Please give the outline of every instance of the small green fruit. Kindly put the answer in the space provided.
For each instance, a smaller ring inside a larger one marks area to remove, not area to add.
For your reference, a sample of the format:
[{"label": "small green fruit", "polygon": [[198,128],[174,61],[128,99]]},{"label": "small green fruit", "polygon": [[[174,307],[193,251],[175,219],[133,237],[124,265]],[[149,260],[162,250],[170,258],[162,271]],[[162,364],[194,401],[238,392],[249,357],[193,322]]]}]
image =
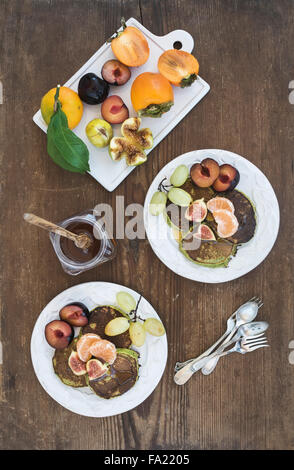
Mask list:
[{"label": "small green fruit", "polygon": [[109,123],[104,120],[100,119],[94,119],[87,124],[86,131],[87,136],[91,143],[97,147],[101,148],[106,147],[109,143],[113,135],[112,127]]}]

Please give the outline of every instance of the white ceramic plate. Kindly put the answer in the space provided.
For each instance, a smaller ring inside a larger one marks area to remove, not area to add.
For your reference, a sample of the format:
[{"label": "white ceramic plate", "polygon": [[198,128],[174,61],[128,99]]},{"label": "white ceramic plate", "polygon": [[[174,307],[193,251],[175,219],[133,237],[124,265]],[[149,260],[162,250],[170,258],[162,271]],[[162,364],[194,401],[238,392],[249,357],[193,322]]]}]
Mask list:
[{"label": "white ceramic plate", "polygon": [[[81,121],[74,131],[87,145],[90,153],[89,161],[90,167],[90,174],[109,191],[113,191],[136,167],[128,167],[124,159],[119,162],[112,161],[108,153],[108,148],[99,149],[90,143],[85,132],[86,125],[94,118],[100,117],[100,105],[89,105],[84,102],[84,112]],[[189,52],[193,51],[194,41],[190,34],[182,30],[175,30],[162,37],[156,36],[149,31],[134,18],[130,18],[126,23],[141,30],[146,37],[150,48],[150,55],[148,60],[142,67],[131,67],[131,78],[124,86],[116,87],[111,85],[109,95],[119,95],[128,107],[131,116],[137,116],[130,101],[130,92],[133,81],[140,74],[147,71],[152,72],[158,72],[157,65],[158,58],[165,50],[173,48],[173,44],[177,41],[182,42],[182,50]],[[173,87],[174,93],[174,105],[171,110],[160,118],[143,118],[141,127],[148,127],[152,130],[154,138],[154,147],[145,153],[150,153],[159,143],[208,92],[211,87],[199,76],[192,86],[184,89]],[[105,43],[64,85],[77,91],[80,78],[87,73],[92,72],[101,77],[101,68],[107,60],[115,58],[112,52],[111,45]],[[47,127],[39,110],[33,117],[34,122],[46,133]],[[120,125],[113,125],[114,135],[120,135]],[[52,87],[58,85],[54,83]]]},{"label": "white ceramic plate", "polygon": [[[74,286],[64,291],[51,300],[41,313],[36,322],[31,339],[31,354],[33,366],[38,379],[43,387],[50,396],[61,405],[71,411],[81,415],[92,417],[106,417],[122,413],[134,408],[144,401],[154,390],[162,377],[167,362],[167,336],[155,337],[147,334],[144,346],[140,348],[133,348],[140,352],[139,365],[139,378],[135,385],[127,392],[119,397],[108,400],[99,397],[92,392],[89,387],[81,388],[75,388],[64,385],[54,372],[52,362],[54,350],[45,340],[44,331],[46,324],[55,319],[59,319],[59,310],[65,305],[71,302],[78,301],[84,303],[90,310],[99,305],[116,305],[116,294],[120,291],[127,291],[138,301],[139,293],[120,285],[104,282],[91,282]],[[160,319],[155,310],[143,296],[137,311],[142,318],[153,317]]]},{"label": "white ceramic plate", "polygon": [[[177,274],[192,280],[207,283],[215,283],[226,282],[241,277],[255,268],[264,260],[271,250],[277,237],[279,226],[279,209],[278,202],[273,189],[265,175],[254,165],[243,157],[229,151],[214,149],[204,149],[190,152],[182,155],[169,162],[158,174],[153,181],[146,196],[144,208],[144,222],[147,235],[153,251],[165,265]],[[189,260],[179,251],[177,243],[173,237],[171,230],[164,220],[163,215],[157,217],[149,214],[148,207],[153,194],[164,177],[169,178],[178,165],[184,164],[190,167],[196,162],[208,157],[214,158],[219,164],[227,163],[237,168],[240,174],[240,181],[236,189],[246,194],[256,207],[257,225],[254,237],[247,243],[241,246],[226,268],[210,268],[197,265]]]}]

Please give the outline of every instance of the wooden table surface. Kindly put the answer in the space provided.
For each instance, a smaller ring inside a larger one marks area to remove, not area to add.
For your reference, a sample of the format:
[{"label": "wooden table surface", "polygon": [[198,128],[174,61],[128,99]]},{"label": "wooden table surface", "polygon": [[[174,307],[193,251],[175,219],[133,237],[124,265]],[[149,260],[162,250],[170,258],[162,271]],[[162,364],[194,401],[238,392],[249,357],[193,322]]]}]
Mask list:
[{"label": "wooden table surface", "polygon": [[[293,29],[294,4],[293,0],[172,0],[168,1],[116,0],[2,0],[0,16],[0,79],[3,86],[3,102],[0,106],[1,206],[1,317],[0,338],[3,349],[3,363],[0,367],[1,449],[294,449],[294,367],[289,359],[289,342],[294,339],[293,300],[293,247],[292,174],[291,160],[294,141],[294,106],[289,98],[289,81],[294,80]],[[117,259],[75,278],[65,274],[54,255],[46,233],[22,222],[23,212],[32,212],[55,222],[103,201],[115,207],[116,195],[124,196],[126,205],[133,202],[143,203],[147,189],[159,170],[174,157],[188,151],[202,148],[228,149],[244,156],[260,168],[269,179],[278,197],[281,213],[280,233],[272,252],[260,266],[242,278],[225,284],[211,285],[183,279],[167,269],[154,254],[147,240],[120,240]],[[138,168],[111,194],[89,176],[69,173],[54,165],[46,152],[46,135],[31,121],[42,96],[57,83],[66,81],[116,29],[122,15],[126,18],[135,17],[156,35],[163,35],[174,29],[184,29],[193,35],[195,42],[194,52],[200,63],[200,74],[211,86],[211,91],[153,151],[147,163]],[[30,355],[30,342],[32,330],[40,311],[57,294],[70,286],[93,280],[121,283],[140,292],[151,301],[165,323],[168,337],[169,357],[163,378],[153,394],[133,411],[106,419],[93,419],[73,414],[60,406],[47,395],[34,375]],[[237,354],[221,362],[211,376],[196,375],[184,388],[173,384],[173,369],[175,362],[200,353],[224,331],[227,317],[235,308],[255,294],[262,297],[264,304],[260,317],[270,323],[268,335],[272,347],[244,357]]]}]

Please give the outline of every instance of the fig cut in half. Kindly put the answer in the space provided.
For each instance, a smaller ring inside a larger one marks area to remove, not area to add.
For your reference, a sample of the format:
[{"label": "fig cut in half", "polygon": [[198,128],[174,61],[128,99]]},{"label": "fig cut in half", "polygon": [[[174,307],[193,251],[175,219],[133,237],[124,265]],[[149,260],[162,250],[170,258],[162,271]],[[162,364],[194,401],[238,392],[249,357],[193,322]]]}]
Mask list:
[{"label": "fig cut in half", "polygon": [[109,149],[109,153],[112,159],[115,161],[121,160],[122,158],[126,158],[126,163],[130,166],[137,166],[143,163],[147,160],[147,157],[144,150],[149,149],[153,146],[153,138],[151,130],[147,128],[139,130],[141,122],[141,118],[129,118],[124,121],[121,128],[122,137],[113,137],[110,142]]},{"label": "fig cut in half", "polygon": [[198,200],[192,202],[192,203],[187,209],[185,214],[185,218],[190,221],[197,222],[201,222],[206,218],[207,214],[207,208],[203,198]]},{"label": "fig cut in half", "polygon": [[97,359],[92,359],[87,362],[86,366],[86,370],[88,374],[89,380],[94,380],[99,378],[103,376],[107,373],[108,369],[108,366]]},{"label": "fig cut in half", "polygon": [[194,237],[201,240],[214,241],[216,240],[216,238],[213,232],[209,226],[205,224],[200,224],[196,231],[193,234]]},{"label": "fig cut in half", "polygon": [[80,359],[77,352],[76,351],[72,351],[70,355],[68,360],[68,364],[70,368],[75,375],[80,376],[86,374],[87,371],[86,367],[86,363],[80,360]]},{"label": "fig cut in half", "polygon": [[109,149],[109,153],[111,158],[115,161],[119,161],[125,157],[127,165],[132,166],[137,166],[143,163],[148,159],[144,151],[137,146],[132,144],[130,140],[124,137],[113,137],[110,142]]},{"label": "fig cut in half", "polygon": [[148,128],[146,128],[139,130],[141,123],[141,119],[137,117],[126,119],[123,123],[121,127],[121,133],[124,137],[129,139],[132,143],[140,147],[145,150],[152,148],[153,144],[153,136],[151,130]]}]

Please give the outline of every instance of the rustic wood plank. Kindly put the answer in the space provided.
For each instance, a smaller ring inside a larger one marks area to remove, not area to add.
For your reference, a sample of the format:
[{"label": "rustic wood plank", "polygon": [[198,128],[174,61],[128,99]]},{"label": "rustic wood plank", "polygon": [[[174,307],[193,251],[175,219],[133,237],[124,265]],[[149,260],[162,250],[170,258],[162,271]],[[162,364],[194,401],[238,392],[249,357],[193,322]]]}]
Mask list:
[{"label": "rustic wood plank", "polygon": [[[4,102],[0,107],[2,239],[1,309],[0,338],[3,344],[4,365],[0,367],[2,434],[0,440],[0,448],[69,449],[194,448],[209,449],[294,449],[293,367],[288,362],[288,344],[294,337],[292,277],[292,250],[293,216],[288,209],[292,194],[293,175],[291,157],[294,139],[294,106],[288,102],[288,83],[294,79],[291,46],[294,42],[292,23],[294,4],[289,0],[199,0],[139,1],[93,0],[31,1],[4,0],[1,5],[0,22],[0,79],[4,86]],[[116,196],[124,195],[126,205],[132,202],[143,203],[148,186],[159,170],[175,156],[196,148],[225,148],[245,156],[260,168],[271,181],[278,197],[281,210],[281,227],[278,240],[272,252],[262,265],[241,279],[215,286],[197,283],[176,276],[157,259],[146,240],[135,241],[121,240],[117,260],[75,278],[65,275],[54,257],[46,234],[22,222],[22,212],[32,212],[55,222],[103,201],[115,206]],[[90,177],[67,173],[55,166],[47,156],[45,135],[32,123],[32,116],[39,106],[40,97],[57,82],[65,82],[116,29],[121,15],[141,18],[145,26],[156,34],[163,35],[174,29],[185,29],[195,37],[195,53],[200,63],[200,73],[211,85],[211,92],[152,153],[148,162],[137,169],[112,193],[108,193]],[[30,360],[30,336],[39,312],[56,294],[70,286],[92,280],[112,281],[130,286],[145,295],[158,311],[166,325],[169,344],[168,365],[162,381],[154,393],[135,410],[113,418],[94,420],[75,415],[62,408],[45,393],[35,377]],[[261,316],[270,323],[269,337],[272,348],[245,357],[236,356],[224,361],[209,378],[197,375],[183,389],[173,384],[172,373],[175,362],[199,353],[222,333],[228,314],[255,293],[266,301]],[[76,429],[74,436],[67,429]]]}]

